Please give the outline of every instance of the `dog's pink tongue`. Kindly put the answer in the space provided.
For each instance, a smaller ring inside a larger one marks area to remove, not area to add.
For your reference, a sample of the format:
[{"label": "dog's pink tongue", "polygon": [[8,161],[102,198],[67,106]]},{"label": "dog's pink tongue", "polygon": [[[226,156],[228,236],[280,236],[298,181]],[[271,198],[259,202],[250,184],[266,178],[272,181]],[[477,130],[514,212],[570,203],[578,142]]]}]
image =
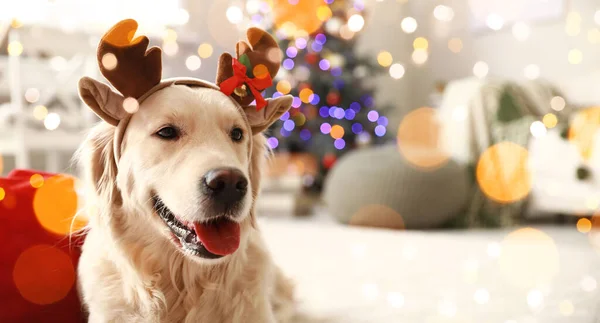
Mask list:
[{"label": "dog's pink tongue", "polygon": [[207,250],[214,254],[222,256],[232,254],[238,249],[240,242],[240,225],[236,222],[225,219],[222,219],[218,221],[209,223],[194,223],[194,229],[199,239]]}]

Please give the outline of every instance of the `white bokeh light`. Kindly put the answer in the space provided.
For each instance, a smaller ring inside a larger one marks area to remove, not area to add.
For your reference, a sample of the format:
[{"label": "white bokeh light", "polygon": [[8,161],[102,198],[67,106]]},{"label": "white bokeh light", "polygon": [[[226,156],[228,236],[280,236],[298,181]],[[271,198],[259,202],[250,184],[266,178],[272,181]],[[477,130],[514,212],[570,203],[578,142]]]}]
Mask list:
[{"label": "white bokeh light", "polygon": [[427,50],[423,49],[417,49],[415,50],[414,50],[411,57],[414,63],[418,65],[421,65],[426,63],[428,59],[429,56]]},{"label": "white bokeh light", "polygon": [[375,300],[378,298],[379,294],[379,289],[377,285],[372,283],[368,283],[363,285],[363,293],[366,299],[371,300]]},{"label": "white bokeh light", "polygon": [[454,17],[454,10],[450,7],[443,5],[439,5],[434,8],[434,12],[433,13],[435,18],[438,20],[442,21],[447,22],[451,21]]},{"label": "white bokeh light", "polygon": [[123,103],[123,107],[125,111],[131,114],[133,114],[137,112],[139,108],[139,104],[137,100],[135,98],[131,97],[128,97],[124,99]]},{"label": "white bokeh light", "polygon": [[396,79],[400,79],[404,76],[405,72],[405,69],[403,65],[398,63],[397,63],[390,65],[389,73],[392,78]]},{"label": "white bokeh light", "polygon": [[486,25],[491,29],[497,31],[503,28],[505,22],[503,17],[497,14],[493,13],[493,14],[488,15],[486,19]]},{"label": "white bokeh light", "polygon": [[438,304],[438,310],[441,315],[450,318],[456,316],[457,312],[457,308],[455,304],[453,302],[446,300],[442,301]]},{"label": "white bokeh light", "polygon": [[227,9],[226,14],[226,16],[229,22],[236,24],[240,23],[243,19],[243,13],[241,8],[237,6],[231,6]]},{"label": "white bokeh light", "polygon": [[547,130],[544,124],[540,121],[535,121],[531,124],[530,129],[531,135],[537,138],[540,138],[546,135],[547,131]]},{"label": "white bokeh light", "polygon": [[483,288],[479,288],[481,289],[476,290],[473,297],[474,301],[478,304],[483,305],[488,303],[490,299],[490,295],[487,289]]},{"label": "white bokeh light", "polygon": [[395,292],[389,292],[387,296],[387,300],[390,306],[394,308],[399,308],[403,307],[404,303],[405,302],[404,297],[401,293]]},{"label": "white bokeh light", "polygon": [[473,73],[476,77],[480,78],[484,78],[488,75],[489,71],[489,67],[488,64],[482,61],[476,62],[473,68]]},{"label": "white bokeh light", "polygon": [[186,63],[185,61],[186,66],[190,71],[194,71],[198,70],[201,66],[201,58],[196,55],[192,55],[188,57],[187,56]]},{"label": "white bokeh light", "polygon": [[527,303],[531,309],[536,309],[542,306],[544,298],[544,296],[542,292],[538,290],[531,290],[527,295]]},{"label": "white bokeh light", "polygon": [[401,27],[404,32],[408,34],[410,34],[416,31],[418,24],[416,20],[412,17],[405,17],[401,22]]},{"label": "white bokeh light", "polygon": [[59,115],[55,113],[49,113],[44,120],[44,125],[47,130],[55,130],[59,127],[61,120]]},{"label": "white bokeh light", "polygon": [[561,111],[565,108],[566,104],[566,102],[564,98],[560,96],[556,96],[551,99],[550,104],[551,108],[556,111]]},{"label": "white bokeh light", "polygon": [[512,30],[513,36],[519,41],[525,41],[529,38],[531,34],[531,30],[530,26],[522,22],[518,22],[513,25]]},{"label": "white bokeh light", "polygon": [[532,80],[539,78],[540,74],[540,69],[538,65],[534,64],[530,64],[526,66],[524,70],[524,75],[527,79]]},{"label": "white bokeh light", "polygon": [[348,27],[352,32],[356,32],[361,31],[363,27],[365,22],[363,17],[359,14],[353,14],[348,20]]}]

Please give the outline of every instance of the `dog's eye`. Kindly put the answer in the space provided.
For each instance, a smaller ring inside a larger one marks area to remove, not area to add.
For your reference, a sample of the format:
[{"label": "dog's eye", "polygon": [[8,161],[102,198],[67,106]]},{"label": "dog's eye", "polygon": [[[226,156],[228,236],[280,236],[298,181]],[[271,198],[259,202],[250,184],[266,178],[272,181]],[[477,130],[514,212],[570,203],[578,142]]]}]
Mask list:
[{"label": "dog's eye", "polygon": [[173,140],[178,138],[179,134],[178,130],[174,127],[170,126],[167,126],[162,128],[155,134],[158,136],[162,139],[169,140]]},{"label": "dog's eye", "polygon": [[230,135],[233,141],[238,142],[242,140],[243,138],[243,130],[239,128],[234,128],[233,130],[232,128]]}]

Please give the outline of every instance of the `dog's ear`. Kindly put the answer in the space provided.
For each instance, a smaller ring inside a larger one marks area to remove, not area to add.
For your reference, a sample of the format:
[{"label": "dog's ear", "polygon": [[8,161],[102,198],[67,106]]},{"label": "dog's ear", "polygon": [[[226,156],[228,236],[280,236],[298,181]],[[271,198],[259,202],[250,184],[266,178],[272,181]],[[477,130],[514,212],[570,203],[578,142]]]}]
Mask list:
[{"label": "dog's ear", "polygon": [[83,77],[79,82],[79,94],[82,100],[103,120],[111,125],[116,126],[120,120],[124,118],[127,114],[123,107],[124,97],[121,95],[113,91],[108,85],[87,77]]},{"label": "dog's ear", "polygon": [[258,134],[265,130],[282,116],[286,112],[290,109],[294,98],[290,95],[286,95],[273,99],[267,99],[267,104],[263,109],[257,110],[256,106],[248,106],[243,108],[247,116],[253,134]]}]

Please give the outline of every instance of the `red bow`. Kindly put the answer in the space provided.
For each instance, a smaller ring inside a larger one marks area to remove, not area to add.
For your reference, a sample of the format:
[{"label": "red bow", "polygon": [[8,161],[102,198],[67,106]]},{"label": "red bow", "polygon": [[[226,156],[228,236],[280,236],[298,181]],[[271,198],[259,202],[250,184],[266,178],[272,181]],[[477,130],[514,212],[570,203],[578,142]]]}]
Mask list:
[{"label": "red bow", "polygon": [[262,78],[257,77],[251,78],[246,75],[247,67],[236,59],[234,57],[232,63],[234,75],[220,83],[220,90],[227,95],[231,95],[237,87],[246,84],[249,88],[256,101],[257,111],[262,109],[266,105],[266,101],[262,96],[260,92],[272,85],[272,78],[268,73]]}]

